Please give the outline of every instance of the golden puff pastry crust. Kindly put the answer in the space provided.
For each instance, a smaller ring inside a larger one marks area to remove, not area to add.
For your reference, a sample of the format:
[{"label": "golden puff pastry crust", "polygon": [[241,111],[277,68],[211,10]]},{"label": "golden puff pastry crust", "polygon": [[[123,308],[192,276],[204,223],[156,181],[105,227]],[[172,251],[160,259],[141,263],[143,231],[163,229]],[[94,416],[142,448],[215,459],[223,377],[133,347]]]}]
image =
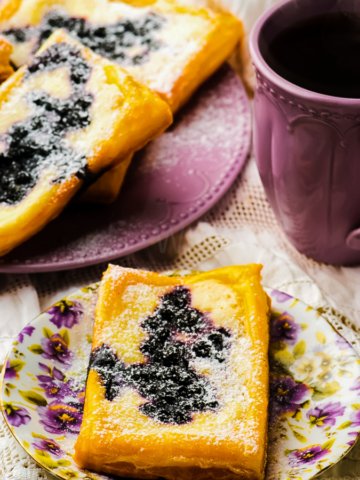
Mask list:
[{"label": "golden puff pastry crust", "polygon": [[13,48],[10,42],[4,37],[0,35],[0,83],[1,83],[11,76],[15,72],[10,62],[10,58]]},{"label": "golden puff pastry crust", "polygon": [[148,479],[162,477],[170,480],[241,479],[263,479],[266,460],[267,430],[268,382],[269,306],[267,296],[261,286],[260,265],[234,266],[183,277],[171,277],[110,265],[103,278],[96,309],[93,342],[82,427],[75,445],[75,461],[83,468],[128,477]]},{"label": "golden puff pastry crust", "polygon": [[14,49],[12,59],[18,67],[28,61],[47,36],[57,28],[63,28],[79,41],[99,54],[117,63],[128,71],[137,80],[146,85],[168,102],[173,112],[185,103],[198,86],[212,74],[231,54],[243,35],[242,23],[230,14],[220,13],[207,9],[182,5],[170,0],[135,0],[127,2],[100,0],[54,0],[48,3],[41,0],[22,0],[20,7],[10,19],[0,22],[0,31],[12,42]]},{"label": "golden puff pastry crust", "polygon": [[9,19],[19,8],[21,4],[21,0],[1,0],[0,5],[0,21],[3,21]]},{"label": "golden puff pastry crust", "polygon": [[86,190],[79,198],[79,202],[109,204],[115,201],[119,194],[132,159],[133,154],[131,154],[125,159],[105,173],[89,187]]},{"label": "golden puff pastry crust", "polygon": [[135,82],[130,75],[115,64],[97,55],[74,40],[63,31],[58,30],[46,41],[29,65],[22,67],[0,86],[0,254],[3,255],[42,229],[47,223],[58,215],[87,179],[96,177],[135,150],[139,149],[169,126],[173,118],[167,104],[147,88]]}]

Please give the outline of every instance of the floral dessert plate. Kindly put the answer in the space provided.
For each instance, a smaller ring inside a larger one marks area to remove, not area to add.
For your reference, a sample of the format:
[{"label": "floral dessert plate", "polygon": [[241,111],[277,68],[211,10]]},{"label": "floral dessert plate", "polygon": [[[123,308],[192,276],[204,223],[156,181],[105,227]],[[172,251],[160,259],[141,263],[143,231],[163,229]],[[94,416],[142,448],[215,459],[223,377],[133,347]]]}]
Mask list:
[{"label": "floral dessert plate", "polygon": [[[275,290],[266,289],[272,300],[270,355],[270,406],[267,480],[309,479],[340,460],[355,442],[360,430],[360,363],[351,345],[338,334],[317,311],[288,295]],[[90,480],[110,478],[97,473],[81,470],[72,459],[73,447],[80,430],[83,409],[87,370],[92,340],[92,333],[98,285],[93,285],[82,289],[59,302],[29,324],[19,335],[7,357],[2,373],[1,408],[6,421],[16,439],[36,462],[59,478],[66,479],[78,478]]]}]

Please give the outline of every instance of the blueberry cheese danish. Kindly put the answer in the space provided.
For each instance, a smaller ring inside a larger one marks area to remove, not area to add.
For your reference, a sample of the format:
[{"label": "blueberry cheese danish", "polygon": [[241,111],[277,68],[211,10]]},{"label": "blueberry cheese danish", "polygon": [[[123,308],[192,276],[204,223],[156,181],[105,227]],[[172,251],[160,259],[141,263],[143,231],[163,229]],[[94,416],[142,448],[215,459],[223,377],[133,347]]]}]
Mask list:
[{"label": "blueberry cheese danish", "polygon": [[14,49],[12,59],[16,66],[20,66],[27,62],[51,33],[60,28],[64,29],[73,37],[95,52],[117,63],[124,68],[137,80],[146,85],[165,99],[169,104],[173,112],[183,105],[200,84],[207,78],[230,56],[243,34],[242,24],[231,15],[179,4],[171,0],[143,0],[125,3],[116,1],[100,0],[22,0],[20,7],[10,19],[0,22],[0,32],[5,35],[13,45]]},{"label": "blueberry cheese danish", "polygon": [[3,255],[36,233],[61,212],[69,201],[85,182],[92,180],[134,151],[141,148],[149,141],[161,133],[172,122],[172,115],[167,104],[147,88],[139,84],[125,71],[115,64],[95,54],[70,37],[64,31],[58,30],[47,40],[29,64],[21,68],[0,86],[0,254]]},{"label": "blueberry cheese danish", "polygon": [[235,479],[263,479],[266,459],[267,431],[268,379],[269,306],[267,296],[261,286],[260,265],[234,266],[184,277],[169,277],[110,265],[103,278],[96,309],[93,342],[86,392],[84,416],[80,434],[75,445],[75,460],[82,468],[127,477],[150,479],[160,477],[172,480]]}]

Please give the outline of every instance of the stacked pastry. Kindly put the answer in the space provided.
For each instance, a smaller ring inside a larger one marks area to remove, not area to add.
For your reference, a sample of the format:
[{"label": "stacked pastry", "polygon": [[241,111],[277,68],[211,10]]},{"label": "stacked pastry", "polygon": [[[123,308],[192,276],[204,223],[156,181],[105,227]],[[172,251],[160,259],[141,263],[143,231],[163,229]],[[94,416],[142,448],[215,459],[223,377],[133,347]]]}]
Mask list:
[{"label": "stacked pastry", "polygon": [[[242,34],[241,23],[230,15],[182,6],[170,0],[137,0],[135,4],[104,0],[8,0],[0,3],[0,79],[11,75],[0,88],[0,255],[5,254],[37,232],[58,215],[80,189],[92,184],[81,198],[86,201],[112,202],[117,196],[133,153],[165,130],[172,121],[172,116],[189,98],[199,85],[215,71],[233,51]],[[18,69],[14,74],[12,66]]]},{"label": "stacked pastry", "polygon": [[266,460],[268,388],[269,379],[267,351],[269,340],[269,305],[267,296],[261,286],[260,265],[235,266],[183,277],[170,277],[110,265],[103,278],[96,310],[92,350],[87,383],[84,414],[80,434],[75,445],[75,460],[81,468],[128,477],[150,479],[161,477],[171,480],[201,480],[206,479],[263,480]]}]

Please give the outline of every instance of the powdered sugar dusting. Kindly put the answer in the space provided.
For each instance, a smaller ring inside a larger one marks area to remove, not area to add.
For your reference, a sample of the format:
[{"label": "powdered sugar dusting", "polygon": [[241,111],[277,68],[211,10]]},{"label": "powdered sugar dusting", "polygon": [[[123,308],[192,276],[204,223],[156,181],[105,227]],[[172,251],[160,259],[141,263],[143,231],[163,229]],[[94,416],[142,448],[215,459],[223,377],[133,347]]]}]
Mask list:
[{"label": "powdered sugar dusting", "polygon": [[147,147],[146,154],[138,164],[137,175],[141,175],[161,170],[165,168],[175,168],[180,161],[190,169],[197,168],[207,158],[208,169],[214,168],[214,164],[225,164],[230,158],[234,158],[241,147],[242,139],[241,133],[246,127],[248,120],[247,116],[243,114],[240,104],[234,109],[234,99],[230,92],[236,91],[238,84],[238,79],[234,77],[222,85],[220,90],[214,85],[207,89],[206,95],[194,97],[189,107],[184,107],[175,119],[175,127],[171,128]]}]

